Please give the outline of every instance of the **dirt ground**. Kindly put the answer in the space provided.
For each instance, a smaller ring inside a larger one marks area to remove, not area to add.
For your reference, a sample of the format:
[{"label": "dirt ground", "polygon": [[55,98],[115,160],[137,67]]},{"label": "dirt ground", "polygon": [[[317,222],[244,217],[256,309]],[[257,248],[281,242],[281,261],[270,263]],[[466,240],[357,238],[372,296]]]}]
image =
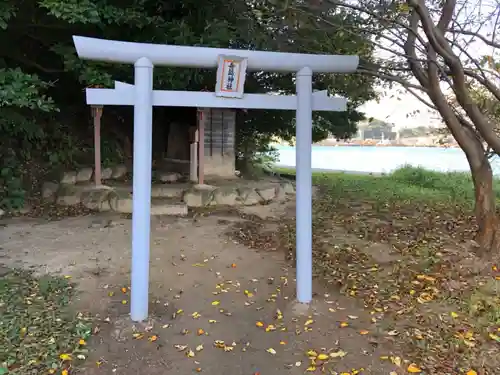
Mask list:
[{"label": "dirt ground", "polygon": [[[8,267],[32,268],[39,273],[59,273],[70,276],[78,284],[79,298],[75,305],[79,311],[90,311],[95,317],[96,333],[89,344],[91,355],[83,365],[72,372],[90,375],[105,374],[183,374],[198,373],[228,375],[325,373],[330,374],[373,374],[380,375],[399,374],[401,369],[379,357],[392,355],[391,342],[373,341],[364,334],[371,323],[370,311],[355,305],[353,300],[339,294],[329,294],[319,285],[314,285],[315,301],[308,309],[295,302],[294,269],[287,264],[283,253],[268,250],[256,251],[234,242],[225,234],[235,223],[246,220],[244,216],[220,212],[186,218],[152,218],[150,289],[150,320],[142,324],[133,324],[128,317],[130,292],[129,288],[131,249],[131,220],[111,215],[96,215],[53,221],[14,219],[4,222],[0,230],[0,261]],[[291,207],[274,205],[247,208],[245,213],[272,217],[266,222],[271,232],[280,216],[291,214]],[[316,359],[316,369],[311,366],[309,350],[329,354],[327,360]]]}]

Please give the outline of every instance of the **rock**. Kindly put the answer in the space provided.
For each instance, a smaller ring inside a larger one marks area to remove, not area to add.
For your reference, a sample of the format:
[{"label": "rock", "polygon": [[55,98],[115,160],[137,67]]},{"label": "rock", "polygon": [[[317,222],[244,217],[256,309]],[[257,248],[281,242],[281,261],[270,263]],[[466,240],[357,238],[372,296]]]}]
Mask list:
[{"label": "rock", "polygon": [[279,184],[276,188],[276,191],[274,201],[278,202],[282,202],[286,201],[286,194],[284,188],[280,185]]},{"label": "rock", "polygon": [[68,172],[64,172],[61,177],[60,182],[62,184],[74,184],[76,183],[76,179],[77,173],[74,171],[70,171]]},{"label": "rock", "polygon": [[238,191],[240,198],[244,205],[254,205],[259,203],[263,201],[259,194],[257,193],[255,189],[251,188],[239,188]]},{"label": "rock", "polygon": [[205,207],[210,205],[214,202],[215,204],[214,197],[214,189],[200,188],[194,187],[186,191],[183,196],[183,202],[187,204],[188,207]]},{"label": "rock", "polygon": [[118,165],[113,168],[112,171],[111,178],[114,179],[119,179],[124,177],[127,172],[127,168],[126,166],[122,164],[123,165]]},{"label": "rock", "polygon": [[59,205],[68,206],[72,206],[81,203],[81,198],[82,190],[77,188],[73,185],[61,184],[56,202]]},{"label": "rock", "polygon": [[133,201],[131,193],[127,191],[112,191],[108,196],[109,204],[111,210],[116,211],[122,213],[132,213],[133,209]]},{"label": "rock", "polygon": [[182,177],[183,176],[179,173],[175,172],[159,172],[158,175],[158,179],[163,182],[168,182],[170,183],[175,182],[181,179]]},{"label": "rock", "polygon": [[101,177],[103,180],[107,180],[111,178],[113,172],[112,168],[110,168],[109,167],[101,170]]},{"label": "rock", "polygon": [[173,204],[171,202],[159,199],[160,200],[153,200],[151,207],[151,215],[159,215],[182,216],[186,216],[188,213],[188,208],[187,204],[183,203]]},{"label": "rock", "polygon": [[156,185],[152,185],[151,193],[152,197],[165,198],[182,198],[183,195],[185,190],[186,190],[186,186],[165,185],[163,184],[154,184]]},{"label": "rock", "polygon": [[274,199],[276,195],[276,190],[277,190],[275,186],[266,186],[268,187],[257,188],[256,191],[264,201],[268,202]]},{"label": "rock", "polygon": [[233,188],[219,188],[214,191],[214,200],[217,205],[235,206],[236,205],[240,203],[241,203],[240,200],[238,192]]},{"label": "rock", "polygon": [[51,202],[55,201],[59,188],[59,184],[54,182],[53,182],[48,181],[43,183],[42,188],[42,198]]},{"label": "rock", "polygon": [[285,193],[286,194],[295,194],[295,189],[292,183],[288,182],[283,182],[279,184]]},{"label": "rock", "polygon": [[111,209],[109,201],[109,196],[112,191],[110,188],[96,188],[96,189],[83,192],[81,196],[81,203],[87,208],[92,210],[103,211],[108,211]]},{"label": "rock", "polygon": [[78,171],[76,175],[76,182],[88,182],[91,180],[93,173],[93,169],[89,167],[90,168],[83,168]]}]

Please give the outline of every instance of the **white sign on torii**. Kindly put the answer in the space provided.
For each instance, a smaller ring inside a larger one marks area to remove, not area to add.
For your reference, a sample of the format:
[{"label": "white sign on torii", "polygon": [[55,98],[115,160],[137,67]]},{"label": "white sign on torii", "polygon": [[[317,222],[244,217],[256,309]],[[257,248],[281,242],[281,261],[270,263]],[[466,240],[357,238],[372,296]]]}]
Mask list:
[{"label": "white sign on torii", "polygon": [[[134,105],[133,196],[131,302],[131,320],[144,321],[148,315],[150,236],[151,172],[152,168],[152,110],[154,105],[163,106],[279,109],[296,110],[296,224],[297,300],[302,303],[309,303],[312,299],[312,173],[311,162],[312,140],[312,111],[346,111],[346,100],[342,98],[331,98],[324,92],[312,92],[312,73],[347,73],[356,71],[359,61],[357,56],[299,54],[288,53],[150,44],[115,41],[77,36],[72,36],[78,56],[83,59],[111,62],[135,64],[135,81],[133,86],[116,81],[114,89],[87,89],[87,103],[93,105]],[[200,92],[153,90],[153,65],[174,67],[215,68],[221,55],[234,56],[245,59],[249,71],[296,72],[296,96],[284,96],[264,94],[243,94],[241,98],[217,97],[214,93]]]}]

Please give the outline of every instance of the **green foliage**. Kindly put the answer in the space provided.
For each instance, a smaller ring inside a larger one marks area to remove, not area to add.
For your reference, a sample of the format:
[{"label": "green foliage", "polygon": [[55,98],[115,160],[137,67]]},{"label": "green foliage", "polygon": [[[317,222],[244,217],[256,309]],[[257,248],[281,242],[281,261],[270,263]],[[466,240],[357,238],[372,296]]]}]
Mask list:
[{"label": "green foliage", "polygon": [[[472,210],[474,203],[474,188],[470,174],[458,172],[440,172],[430,171],[420,167],[404,166],[387,175],[380,176],[363,174],[354,174],[338,172],[313,172],[314,183],[327,187],[329,194],[333,200],[339,197],[366,200],[383,204],[436,204],[454,206],[460,206]],[[500,199],[500,181],[494,185],[497,199]],[[295,174],[294,170],[277,168],[277,172]]]},{"label": "green foliage", "polygon": [[52,372],[59,373],[67,365],[59,358],[62,353],[76,357],[80,355],[86,355],[87,350],[78,343],[80,339],[86,340],[91,334],[91,328],[88,320],[81,315],[77,315],[69,309],[68,304],[73,294],[73,287],[67,280],[61,277],[45,276],[38,279],[28,272],[15,270],[0,278],[0,374],[39,374]]}]

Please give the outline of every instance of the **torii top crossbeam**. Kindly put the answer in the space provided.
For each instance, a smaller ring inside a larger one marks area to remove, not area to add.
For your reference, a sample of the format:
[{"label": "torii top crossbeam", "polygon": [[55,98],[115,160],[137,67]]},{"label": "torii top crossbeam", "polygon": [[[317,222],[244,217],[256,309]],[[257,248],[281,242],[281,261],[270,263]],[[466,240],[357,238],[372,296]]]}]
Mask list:
[{"label": "torii top crossbeam", "polygon": [[216,68],[219,55],[236,55],[248,59],[247,69],[254,71],[289,72],[296,72],[306,66],[316,73],[348,73],[356,71],[359,61],[359,56],[341,55],[324,55],[246,50],[223,49],[217,48],[169,45],[163,44],[155,44],[128,42],[109,40],[78,36],[73,36],[74,42],[78,56],[83,59],[133,64],[141,58],[145,57],[149,59],[153,65],[199,68]]}]

